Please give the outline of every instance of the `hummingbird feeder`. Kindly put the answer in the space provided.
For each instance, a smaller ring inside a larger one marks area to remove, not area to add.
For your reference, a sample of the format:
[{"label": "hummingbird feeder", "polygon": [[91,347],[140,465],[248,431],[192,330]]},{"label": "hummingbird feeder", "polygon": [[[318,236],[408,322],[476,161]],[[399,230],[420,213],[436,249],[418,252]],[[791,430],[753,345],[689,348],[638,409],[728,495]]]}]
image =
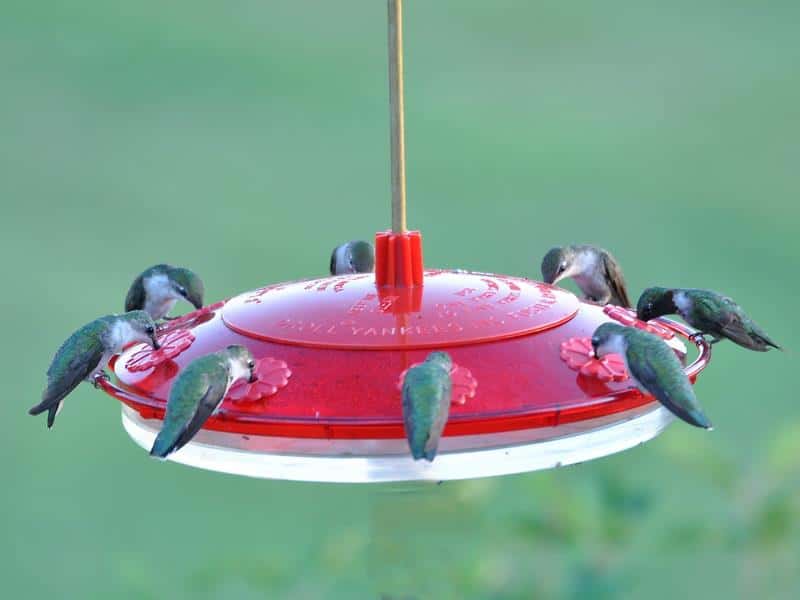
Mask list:
[{"label": "hummingbird feeder", "polygon": [[[685,362],[687,340],[696,345],[699,353],[684,369],[692,382],[710,360],[710,346],[688,326],[664,318],[644,324],[629,309],[585,303],[569,291],[517,276],[424,267],[421,233],[406,230],[405,199],[401,0],[388,0],[391,131],[392,230],[375,234],[376,273],[335,276],[267,285],[169,321],[161,327],[159,351],[137,344],[111,360],[114,379],[97,381],[104,391],[122,402],[122,419],[129,436],[148,450],[161,427],[170,387],[180,371],[194,359],[234,343],[248,347],[257,360],[257,382],[233,385],[221,406],[189,444],[170,456],[170,460],[201,468],[254,477],[325,482],[372,482],[463,479],[517,473],[581,462],[631,448],[658,435],[674,418],[656,400],[637,391],[620,357],[593,358],[589,339],[602,322],[615,321],[660,335]],[[451,354],[453,389],[450,415],[434,462],[412,460],[403,428],[400,388],[403,373],[435,349]]]}]

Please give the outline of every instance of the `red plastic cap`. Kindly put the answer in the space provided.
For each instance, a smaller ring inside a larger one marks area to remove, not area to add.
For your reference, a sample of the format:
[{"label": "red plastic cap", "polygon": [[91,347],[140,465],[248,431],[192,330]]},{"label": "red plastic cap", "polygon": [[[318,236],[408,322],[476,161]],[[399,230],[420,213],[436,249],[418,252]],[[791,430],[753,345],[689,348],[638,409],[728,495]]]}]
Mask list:
[{"label": "red plastic cap", "polygon": [[388,231],[376,233],[375,240],[376,257],[375,262],[375,278],[377,287],[415,287],[423,285],[423,270],[422,239],[419,231],[410,231],[403,234],[399,234]]}]

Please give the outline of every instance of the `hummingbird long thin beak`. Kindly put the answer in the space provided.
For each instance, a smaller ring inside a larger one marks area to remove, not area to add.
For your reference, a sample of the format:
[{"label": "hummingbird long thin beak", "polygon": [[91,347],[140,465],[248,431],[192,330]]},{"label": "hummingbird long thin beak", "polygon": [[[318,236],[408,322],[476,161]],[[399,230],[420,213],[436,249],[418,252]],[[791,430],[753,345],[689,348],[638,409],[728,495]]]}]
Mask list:
[{"label": "hummingbird long thin beak", "polygon": [[152,345],[153,349],[156,350],[160,349],[160,344],[159,344],[157,339],[154,334],[154,336],[151,337]]},{"label": "hummingbird long thin beak", "polygon": [[256,375],[254,371],[251,371],[249,380],[248,382],[252,384],[258,381],[258,377]]}]

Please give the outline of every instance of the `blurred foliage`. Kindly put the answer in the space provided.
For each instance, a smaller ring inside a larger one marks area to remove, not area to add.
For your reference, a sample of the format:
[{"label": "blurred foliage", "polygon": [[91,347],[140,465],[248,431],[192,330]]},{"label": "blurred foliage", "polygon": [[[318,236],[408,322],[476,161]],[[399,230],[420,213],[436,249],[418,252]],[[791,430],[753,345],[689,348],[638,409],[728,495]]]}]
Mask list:
[{"label": "blurred foliage", "polygon": [[797,2],[638,2],[406,1],[409,223],[425,232],[427,264],[536,276],[541,253],[558,242],[594,242],[610,248],[622,262],[634,297],[646,284],[703,286],[729,293],[790,351],[760,355],[721,343],[697,384],[698,396],[717,427],[709,434],[678,424],[640,448],[590,463],[541,473],[407,488],[314,485],[241,479],[150,461],[119,427],[119,406],[87,386],[73,394],[53,431],[25,413],[40,395],[47,360],[66,334],[97,315],[119,310],[131,277],[152,263],[167,261],[191,266],[204,276],[210,301],[262,284],[323,273],[333,245],[388,226],[387,100],[384,2],[254,2],[36,2],[5,0],[0,6],[0,248],[5,302],[0,313],[4,434],[0,440],[5,491],[0,497],[0,575],[9,598],[477,598],[800,598],[800,425],[792,348],[799,336],[794,303],[800,292],[800,182],[797,178],[800,92]]}]

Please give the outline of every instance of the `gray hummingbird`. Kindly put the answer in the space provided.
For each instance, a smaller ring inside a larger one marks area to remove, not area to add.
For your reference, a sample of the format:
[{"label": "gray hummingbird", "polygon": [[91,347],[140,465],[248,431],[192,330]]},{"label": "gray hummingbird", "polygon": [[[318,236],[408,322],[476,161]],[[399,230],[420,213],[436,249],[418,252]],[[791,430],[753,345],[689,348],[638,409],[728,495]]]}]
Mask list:
[{"label": "gray hummingbird", "polygon": [[203,307],[204,286],[202,280],[191,270],[166,264],[160,264],[151,267],[142,272],[133,282],[127,294],[125,301],[125,311],[144,310],[155,320],[166,318],[178,300],[186,300],[197,309]]},{"label": "gray hummingbird", "polygon": [[375,255],[373,245],[367,242],[358,240],[360,241],[351,241],[344,244],[340,245],[333,249],[330,261],[330,275],[336,275],[359,273],[369,273],[374,271]]},{"label": "gray hummingbird", "polygon": [[191,440],[210,416],[216,412],[232,384],[241,379],[246,379],[251,382],[255,381],[255,361],[249,350],[239,345],[232,345],[220,351],[203,356],[192,361],[180,374],[171,387],[162,428],[155,440],[150,452],[151,456],[163,459],[173,452],[178,450]]},{"label": "gray hummingbird", "polygon": [[711,423],[704,413],[697,400],[692,386],[683,370],[680,361],[670,347],[658,336],[635,328],[627,327],[614,323],[604,323],[597,328],[592,337],[592,346],[596,357],[600,358],[610,353],[619,354],[624,360],[628,373],[642,391],[650,394],[675,415],[690,424],[708,430],[712,429]]},{"label": "gray hummingbird", "polygon": [[587,300],[600,305],[611,304],[626,307],[631,307],[622,270],[615,258],[607,251],[599,247],[588,245],[569,245],[550,249],[542,260],[541,270],[544,283],[554,284],[563,279],[573,278]]},{"label": "gray hummingbird", "polygon": [[765,352],[771,348],[781,349],[733,300],[714,291],[694,289],[651,287],[643,292],[637,304],[637,317],[642,320],[649,320],[665,314],[679,314],[688,324],[701,332],[712,336],[711,344],[726,338],[741,346],[752,350]]},{"label": "gray hummingbird", "polygon": [[446,352],[431,352],[423,363],[410,368],[405,375],[402,386],[402,398],[403,416],[407,439],[414,460],[425,459],[432,462],[436,455],[439,441],[449,414],[452,386],[450,371],[452,367],[451,357]]},{"label": "gray hummingbird", "polygon": [[70,335],[57,351],[47,371],[47,386],[42,395],[41,402],[30,409],[28,414],[37,415],[48,410],[47,427],[51,428],[66,396],[85,380],[95,384],[95,378],[104,375],[104,368],[112,356],[121,352],[124,347],[133,342],[146,342],[157,350],[159,346],[155,333],[155,323],[145,311],[134,311],[121,315],[110,315],[99,318],[85,325]]}]

